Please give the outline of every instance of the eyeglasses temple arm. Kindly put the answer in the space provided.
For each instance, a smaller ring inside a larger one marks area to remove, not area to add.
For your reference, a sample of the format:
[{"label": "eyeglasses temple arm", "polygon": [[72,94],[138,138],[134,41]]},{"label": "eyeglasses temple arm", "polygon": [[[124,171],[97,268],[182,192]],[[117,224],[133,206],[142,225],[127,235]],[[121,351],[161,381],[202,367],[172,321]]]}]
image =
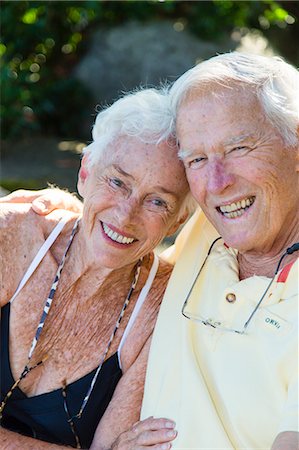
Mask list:
[{"label": "eyeglasses temple arm", "polygon": [[210,247],[202,265],[190,288],[185,300],[183,304],[181,312],[183,316],[189,319],[190,319],[185,313],[184,311],[192,291],[204,266],[207,260],[208,256],[209,256],[214,245],[217,241],[221,239],[221,237],[217,237],[212,243]]},{"label": "eyeglasses temple arm", "polygon": [[265,297],[275,278],[280,268],[281,263],[285,256],[289,255],[287,254],[292,254],[293,252],[298,250],[298,248],[288,248],[284,254],[281,257],[279,261],[274,275],[270,282],[261,298],[252,312],[250,316],[246,322],[244,326],[244,331],[245,331],[249,324],[251,320],[254,315]]}]

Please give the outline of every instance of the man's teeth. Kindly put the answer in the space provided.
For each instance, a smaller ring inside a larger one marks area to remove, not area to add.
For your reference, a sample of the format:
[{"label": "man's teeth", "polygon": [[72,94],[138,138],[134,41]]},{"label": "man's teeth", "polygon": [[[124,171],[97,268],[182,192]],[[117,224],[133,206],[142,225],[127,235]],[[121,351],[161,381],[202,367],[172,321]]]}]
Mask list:
[{"label": "man's teeth", "polygon": [[251,197],[249,198],[243,199],[239,201],[231,203],[231,204],[221,206],[218,208],[224,216],[230,218],[234,218],[243,215],[246,210],[254,203],[255,197]]},{"label": "man's teeth", "polygon": [[106,235],[107,235],[114,241],[124,244],[131,244],[134,240],[134,238],[130,238],[119,234],[111,229],[110,228],[109,226],[104,223],[102,223],[103,229]]}]

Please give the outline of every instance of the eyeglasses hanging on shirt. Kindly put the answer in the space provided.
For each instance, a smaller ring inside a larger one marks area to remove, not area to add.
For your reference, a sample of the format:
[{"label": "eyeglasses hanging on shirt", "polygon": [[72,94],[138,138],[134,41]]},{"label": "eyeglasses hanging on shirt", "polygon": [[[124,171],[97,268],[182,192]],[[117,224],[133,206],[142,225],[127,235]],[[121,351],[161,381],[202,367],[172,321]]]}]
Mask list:
[{"label": "eyeglasses hanging on shirt", "polygon": [[258,302],[241,329],[230,328],[223,325],[221,321],[209,318],[205,318],[198,314],[194,314],[187,309],[188,302],[194,287],[199,278],[200,275],[215,244],[222,238],[218,236],[212,243],[209,249],[206,257],[189,291],[185,300],[181,311],[183,316],[188,319],[219,330],[227,331],[239,334],[245,334],[249,325],[262,302],[265,298],[279,271],[282,262],[284,258],[288,255],[290,255],[299,250],[299,243],[296,243],[289,247],[281,257],[278,263],[277,267],[273,276],[261,297]]}]

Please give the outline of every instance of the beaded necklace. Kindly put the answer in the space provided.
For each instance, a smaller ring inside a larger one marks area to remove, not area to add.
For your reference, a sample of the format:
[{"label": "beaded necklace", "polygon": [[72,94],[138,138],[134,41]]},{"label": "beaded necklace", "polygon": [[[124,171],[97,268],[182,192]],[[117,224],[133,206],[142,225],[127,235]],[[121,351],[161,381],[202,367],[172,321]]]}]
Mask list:
[{"label": "beaded necklace", "polygon": [[[48,356],[46,356],[33,366],[30,367],[30,362],[45,322],[52,304],[52,303],[66,258],[66,256],[73,241],[73,239],[78,229],[80,218],[76,220],[74,225],[66,248],[56,273],[38,325],[29,352],[27,362],[21,374],[7,393],[0,407],[0,420],[2,417],[2,412],[7,402],[14,390],[25,377],[34,369],[45,362]],[[64,400],[64,408],[67,415],[67,419],[69,423],[76,442],[76,447],[81,448],[79,439],[76,433],[73,421],[75,418],[80,419],[88,401],[101,369],[123,317],[139,278],[142,262],[142,258],[138,260],[136,265],[133,279],[129,290],[117,319],[116,324],[112,332],[105,350],[81,405],[78,413],[73,416],[70,416],[67,405],[66,398],[66,382],[64,382],[62,389],[62,393]]]}]

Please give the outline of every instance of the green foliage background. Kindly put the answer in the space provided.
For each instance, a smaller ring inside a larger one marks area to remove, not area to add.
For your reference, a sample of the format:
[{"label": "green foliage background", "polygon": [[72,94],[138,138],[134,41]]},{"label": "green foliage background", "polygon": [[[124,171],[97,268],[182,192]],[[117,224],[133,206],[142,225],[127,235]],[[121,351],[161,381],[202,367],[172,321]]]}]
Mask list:
[{"label": "green foliage background", "polygon": [[86,108],[89,93],[85,89],[80,82],[72,78],[72,69],[87,48],[87,44],[92,30],[99,25],[112,27],[133,19],[144,22],[165,19],[184,22],[185,27],[202,39],[214,40],[221,39],[222,35],[236,28],[253,28],[261,30],[271,41],[280,54],[295,64],[299,63],[298,33],[299,2],[257,1],[129,1],[74,1],[1,1],[1,26],[2,34],[0,46],[1,64],[1,128],[2,138],[18,138],[23,136],[36,134],[78,137],[79,124],[87,113]]}]

